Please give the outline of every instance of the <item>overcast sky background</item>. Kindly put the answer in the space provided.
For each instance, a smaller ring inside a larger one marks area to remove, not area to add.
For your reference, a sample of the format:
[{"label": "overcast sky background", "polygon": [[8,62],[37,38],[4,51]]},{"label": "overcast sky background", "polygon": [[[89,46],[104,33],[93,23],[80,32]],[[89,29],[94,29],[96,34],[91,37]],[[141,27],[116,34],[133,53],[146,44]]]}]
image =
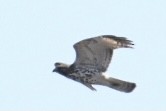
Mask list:
[{"label": "overcast sky background", "polygon": [[[57,110],[62,111],[135,111],[166,111],[166,58],[166,1],[164,0],[82,0],[0,0],[0,111],[27,111],[31,110],[38,111],[53,111]],[[72,46],[75,43],[83,39],[104,34],[110,34],[127,37],[128,39],[133,40],[135,44],[134,49],[119,49],[115,51],[111,64],[107,72],[110,76],[137,83],[137,87],[133,92],[128,94],[116,91],[112,89],[102,86],[94,86],[97,90],[97,92],[93,92],[84,86],[78,83],[68,79],[56,73],[51,73],[54,67],[54,63],[58,61],[70,64],[75,60],[75,52]]]}]

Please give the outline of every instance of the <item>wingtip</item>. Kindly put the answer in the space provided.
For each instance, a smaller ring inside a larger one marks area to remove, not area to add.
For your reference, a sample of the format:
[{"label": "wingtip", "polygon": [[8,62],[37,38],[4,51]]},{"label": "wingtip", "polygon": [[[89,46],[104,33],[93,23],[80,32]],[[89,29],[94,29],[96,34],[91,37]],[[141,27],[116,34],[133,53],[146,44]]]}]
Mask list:
[{"label": "wingtip", "polygon": [[102,35],[104,36],[100,36],[102,37],[106,40],[104,41],[108,41],[108,42],[113,44],[115,48],[123,48],[121,47],[128,48],[133,48],[134,43],[132,43],[134,42],[130,40],[125,37],[120,37],[112,35]]}]

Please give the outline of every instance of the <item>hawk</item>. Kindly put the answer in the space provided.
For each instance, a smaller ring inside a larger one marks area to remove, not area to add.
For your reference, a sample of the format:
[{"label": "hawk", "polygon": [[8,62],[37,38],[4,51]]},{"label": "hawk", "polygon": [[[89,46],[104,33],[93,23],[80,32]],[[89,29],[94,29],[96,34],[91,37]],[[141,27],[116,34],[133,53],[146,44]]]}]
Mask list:
[{"label": "hawk", "polygon": [[113,50],[119,48],[132,48],[132,45],[134,45],[131,40],[126,39],[128,38],[123,37],[119,37],[112,35],[101,35],[103,36],[99,36],[83,40],[77,43],[73,46],[76,52],[76,59],[74,63],[70,65],[65,64],[60,62],[55,63],[55,69],[52,71],[58,73],[68,78],[81,83],[86,86],[92,90],[97,90],[91,85],[101,85],[106,86],[115,90],[128,93],[134,91],[132,90],[136,87],[135,83],[125,81],[111,77],[106,76],[104,73],[107,69],[110,63],[113,54]]}]

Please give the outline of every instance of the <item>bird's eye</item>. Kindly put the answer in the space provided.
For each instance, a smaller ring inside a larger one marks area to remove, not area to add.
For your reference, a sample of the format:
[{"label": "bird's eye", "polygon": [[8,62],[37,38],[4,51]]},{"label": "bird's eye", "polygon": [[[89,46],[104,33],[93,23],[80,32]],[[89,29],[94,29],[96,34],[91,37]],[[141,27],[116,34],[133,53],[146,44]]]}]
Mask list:
[{"label": "bird's eye", "polygon": [[55,66],[60,66],[62,64],[59,63],[55,63]]}]

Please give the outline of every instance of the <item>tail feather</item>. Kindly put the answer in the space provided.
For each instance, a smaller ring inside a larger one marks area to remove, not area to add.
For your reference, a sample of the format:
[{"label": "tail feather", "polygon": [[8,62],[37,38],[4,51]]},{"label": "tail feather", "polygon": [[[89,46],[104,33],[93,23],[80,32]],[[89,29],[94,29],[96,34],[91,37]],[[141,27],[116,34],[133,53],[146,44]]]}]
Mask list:
[{"label": "tail feather", "polygon": [[133,91],[136,86],[136,84],[134,83],[129,82],[125,81],[124,81],[110,77],[108,78],[107,79],[109,83],[107,86],[116,90],[128,93]]},{"label": "tail feather", "polygon": [[104,74],[103,75],[97,78],[96,80],[97,80],[95,84],[97,85],[101,85],[109,87],[118,91],[124,92],[127,93],[132,92],[136,86],[136,84],[134,83],[121,80],[115,78],[109,77]]}]

